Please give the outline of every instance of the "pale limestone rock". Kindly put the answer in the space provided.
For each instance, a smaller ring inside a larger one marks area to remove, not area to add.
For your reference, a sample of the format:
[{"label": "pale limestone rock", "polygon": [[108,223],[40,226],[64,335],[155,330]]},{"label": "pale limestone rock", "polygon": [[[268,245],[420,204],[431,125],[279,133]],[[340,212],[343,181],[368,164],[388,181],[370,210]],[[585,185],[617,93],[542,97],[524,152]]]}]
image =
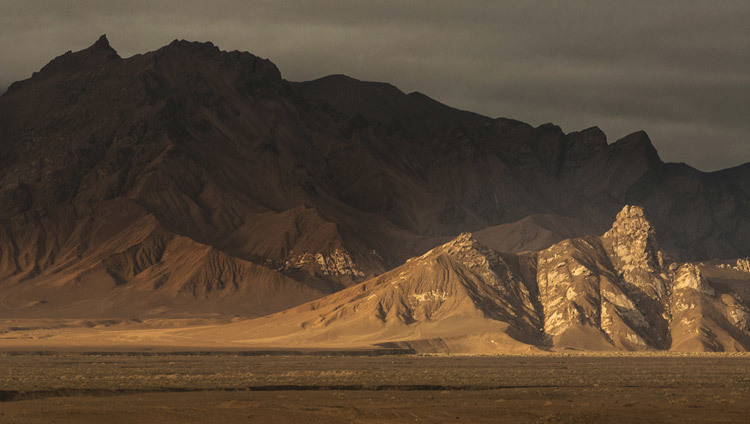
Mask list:
[{"label": "pale limestone rock", "polygon": [[735,267],[733,268],[739,271],[750,273],[750,258],[739,258],[741,259],[737,259],[737,262]]},{"label": "pale limestone rock", "polygon": [[686,263],[679,267],[676,272],[674,278],[674,290],[693,290],[707,294],[711,296],[715,295],[715,291],[708,283],[701,273],[700,269],[696,264]]},{"label": "pale limestone rock", "polygon": [[306,252],[301,254],[292,254],[289,259],[285,262],[284,269],[290,269],[301,268],[307,264],[314,263],[316,267],[323,275],[332,276],[342,276],[363,277],[364,273],[360,270],[354,262],[346,249],[341,248],[337,248],[327,254],[319,252],[315,253]]},{"label": "pale limestone rock", "polygon": [[625,206],[618,214],[612,228],[603,235],[602,239],[614,266],[621,273],[623,281],[643,291],[646,295],[655,299],[662,299],[666,293],[666,287],[665,282],[661,274],[664,267],[663,254],[659,247],[654,229],[646,218],[643,208],[636,206]]},{"label": "pale limestone rock", "polygon": [[740,297],[736,295],[722,294],[721,299],[727,310],[727,317],[730,322],[739,329],[743,331],[747,331],[750,330],[750,313]]},{"label": "pale limestone rock", "polygon": [[570,242],[561,242],[539,253],[537,261],[537,284],[539,291],[539,300],[544,310],[544,330],[547,335],[554,336],[561,334],[571,328],[582,324],[597,327],[600,322],[599,306],[592,299],[598,298],[599,273],[592,270],[573,255],[576,249]]}]

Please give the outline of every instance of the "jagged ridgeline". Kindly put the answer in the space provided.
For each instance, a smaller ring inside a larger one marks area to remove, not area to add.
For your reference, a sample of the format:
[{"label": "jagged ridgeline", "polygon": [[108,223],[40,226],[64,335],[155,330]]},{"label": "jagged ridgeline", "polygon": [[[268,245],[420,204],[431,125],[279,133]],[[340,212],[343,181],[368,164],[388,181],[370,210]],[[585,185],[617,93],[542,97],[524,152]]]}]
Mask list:
[{"label": "jagged ridgeline", "polygon": [[252,345],[312,347],[375,346],[412,348],[422,352],[485,353],[537,351],[554,348],[596,350],[747,351],[750,346],[750,264],[746,258],[726,263],[681,263],[668,260],[660,249],[655,232],[639,206],[625,206],[610,229],[602,237],[590,236],[565,240],[541,251],[516,254],[499,253],[481,244],[470,234],[464,234],[376,278],[313,302],[267,317],[227,326],[223,337]]},{"label": "jagged ridgeline", "polygon": [[[461,305],[487,298],[493,326],[508,324],[510,339],[544,347],[594,331],[593,346],[674,348],[674,311],[695,301],[678,302],[669,281],[691,281],[689,275],[715,275],[710,284],[721,302],[742,305],[749,298],[733,285],[733,268],[707,268],[710,260],[750,256],[750,164],[706,174],[683,164],[663,163],[644,131],[610,143],[597,127],[567,134],[551,123],[535,127],[506,118],[495,119],[445,106],[420,93],[406,94],[389,84],[365,82],[339,75],[298,83],[286,81],[273,63],[246,52],[225,52],[210,43],[176,41],[155,51],[122,59],[103,35],[92,47],[59,56],[28,79],[12,84],[0,98],[0,318],[122,318],[230,316],[258,317],[330,295],[342,296],[359,283],[390,279],[400,266],[415,267],[416,257],[469,231],[487,250],[519,254],[497,254],[518,284],[504,291],[489,281],[475,281],[476,290]],[[586,237],[569,242],[578,259],[595,271],[598,294],[584,290],[595,277],[571,272],[571,290],[545,285],[542,276],[564,271],[553,255],[519,252],[561,248],[560,240],[605,233],[617,213],[627,204],[643,205],[660,234],[660,249],[645,244],[645,259],[622,253],[620,229],[586,248]],[[721,305],[708,302],[685,308],[686,335],[696,327],[728,350],[723,338],[733,328],[705,323],[692,315],[724,323],[712,313]],[[405,303],[394,312],[383,304],[381,315],[402,314],[404,322],[440,315],[428,308],[409,316]],[[706,267],[669,269],[670,258],[704,262]],[[561,324],[575,319],[588,323],[568,328]],[[419,290],[426,303],[434,295]]]}]

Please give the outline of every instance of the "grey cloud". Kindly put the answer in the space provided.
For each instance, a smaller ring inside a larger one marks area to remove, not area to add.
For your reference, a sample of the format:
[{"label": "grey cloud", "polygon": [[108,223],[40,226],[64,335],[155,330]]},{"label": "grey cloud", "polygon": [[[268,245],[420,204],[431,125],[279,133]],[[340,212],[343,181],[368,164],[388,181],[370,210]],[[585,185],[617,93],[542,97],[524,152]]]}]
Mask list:
[{"label": "grey cloud", "polygon": [[136,1],[110,3],[98,1],[6,0],[0,4],[0,87],[24,78],[64,51],[85,48],[105,32],[122,57],[158,48],[176,38],[212,41],[225,50],[247,50],[272,60],[289,80],[309,80],[333,73],[344,73],[360,79],[390,82],[407,92],[419,91],[452,106],[492,116],[507,116],[535,124],[554,122],[571,131],[598,124],[612,141],[638,129],[646,129],[664,160],[687,162],[703,171],[727,167],[750,160],[750,119],[750,35],[746,22],[750,21],[750,4],[746,0],[666,2],[645,0],[616,2],[586,1],[545,2],[529,1],[370,0],[268,1]]}]

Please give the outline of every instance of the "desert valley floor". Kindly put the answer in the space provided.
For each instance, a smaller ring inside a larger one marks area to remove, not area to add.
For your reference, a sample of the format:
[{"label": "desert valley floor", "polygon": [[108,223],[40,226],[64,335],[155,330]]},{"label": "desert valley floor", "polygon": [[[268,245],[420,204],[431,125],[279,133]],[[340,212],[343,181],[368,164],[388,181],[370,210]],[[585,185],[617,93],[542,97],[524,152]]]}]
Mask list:
[{"label": "desert valley floor", "polygon": [[290,422],[323,423],[412,423],[475,422],[480,423],[617,422],[744,423],[750,411],[750,368],[747,354],[586,354],[578,352],[541,355],[478,356],[474,355],[385,355],[381,352],[361,352],[355,355],[336,352],[56,352],[0,351],[0,423],[71,423],[88,422],[133,423],[197,423],[208,422],[237,423]]}]

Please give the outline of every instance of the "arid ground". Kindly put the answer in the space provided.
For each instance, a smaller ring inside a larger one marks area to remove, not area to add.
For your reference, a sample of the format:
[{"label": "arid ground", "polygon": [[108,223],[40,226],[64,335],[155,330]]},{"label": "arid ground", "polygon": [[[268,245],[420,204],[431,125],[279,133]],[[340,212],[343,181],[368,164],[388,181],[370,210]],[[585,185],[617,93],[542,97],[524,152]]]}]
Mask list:
[{"label": "arid ground", "polygon": [[145,422],[176,423],[303,422],[307,423],[454,422],[626,422],[745,422],[750,413],[750,356],[739,354],[668,355],[664,354],[558,354],[527,356],[460,356],[388,355],[367,351],[355,356],[331,352],[129,352],[4,352],[0,353],[0,422],[18,423]]}]

